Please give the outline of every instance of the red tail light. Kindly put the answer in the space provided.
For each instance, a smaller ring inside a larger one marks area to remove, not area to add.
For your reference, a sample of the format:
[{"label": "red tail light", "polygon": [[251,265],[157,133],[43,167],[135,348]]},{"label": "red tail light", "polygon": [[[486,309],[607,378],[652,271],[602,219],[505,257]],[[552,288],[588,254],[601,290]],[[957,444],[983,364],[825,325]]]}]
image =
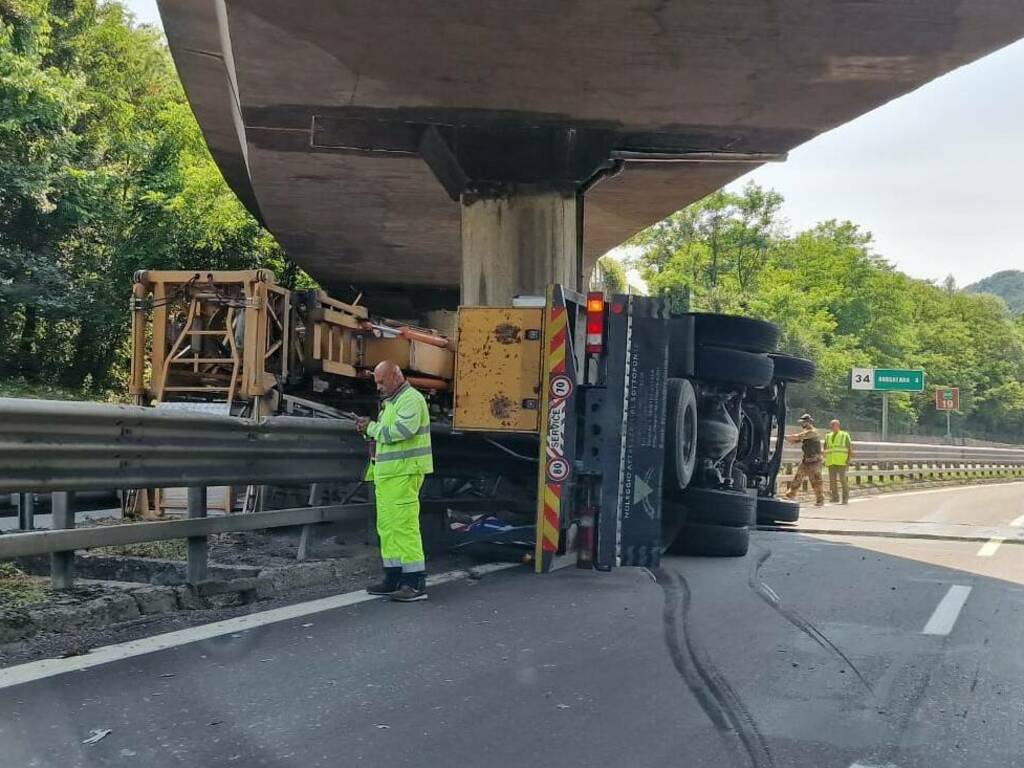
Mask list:
[{"label": "red tail light", "polygon": [[602,292],[590,292],[587,298],[587,329],[585,349],[587,353],[599,353],[603,351],[605,299]]}]

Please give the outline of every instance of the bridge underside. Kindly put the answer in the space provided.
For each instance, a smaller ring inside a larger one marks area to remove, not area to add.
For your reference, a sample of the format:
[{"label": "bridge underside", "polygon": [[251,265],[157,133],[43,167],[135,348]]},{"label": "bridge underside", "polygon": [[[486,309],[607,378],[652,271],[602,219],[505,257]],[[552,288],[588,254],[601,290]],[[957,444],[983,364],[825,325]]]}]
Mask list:
[{"label": "bridge underside", "polygon": [[[243,202],[267,224],[290,254],[326,287],[344,294],[350,285],[378,296],[409,299],[419,305],[455,303],[461,282],[465,300],[510,290],[500,264],[491,265],[489,287],[468,289],[464,255],[465,210],[484,200],[498,201],[491,224],[521,231],[506,260],[529,251],[574,263],[559,273],[538,269],[536,283],[567,272],[584,276],[595,258],[643,228],[795,146],[1024,35],[1024,4],[1007,0],[906,0],[868,3],[851,0],[676,0],[598,0],[501,2],[488,0],[350,2],[342,0],[161,0],[160,5],[174,59],[215,158]],[[555,216],[527,214],[509,202],[525,197],[570,200]]]}]

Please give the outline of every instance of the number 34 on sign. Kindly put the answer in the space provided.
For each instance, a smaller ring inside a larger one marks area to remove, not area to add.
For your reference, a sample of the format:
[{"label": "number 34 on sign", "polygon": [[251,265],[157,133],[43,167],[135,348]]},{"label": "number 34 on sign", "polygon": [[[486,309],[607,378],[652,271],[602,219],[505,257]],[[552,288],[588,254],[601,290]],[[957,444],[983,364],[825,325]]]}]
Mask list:
[{"label": "number 34 on sign", "polygon": [[855,390],[874,390],[874,368],[853,368],[851,378],[851,388]]}]

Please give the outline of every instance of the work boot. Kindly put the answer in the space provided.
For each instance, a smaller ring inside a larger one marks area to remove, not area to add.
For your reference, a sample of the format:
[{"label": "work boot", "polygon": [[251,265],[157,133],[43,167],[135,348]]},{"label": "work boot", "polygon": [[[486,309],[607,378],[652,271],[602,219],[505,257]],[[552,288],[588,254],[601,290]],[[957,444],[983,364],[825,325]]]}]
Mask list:
[{"label": "work boot", "polygon": [[366,590],[370,595],[390,596],[399,590],[401,585],[402,571],[401,567],[385,567],[383,580],[381,582],[367,586]]},{"label": "work boot", "polygon": [[391,600],[401,602],[411,602],[424,600],[428,599],[425,583],[426,577],[425,571],[417,573],[402,574],[401,583],[400,589],[390,595]]}]

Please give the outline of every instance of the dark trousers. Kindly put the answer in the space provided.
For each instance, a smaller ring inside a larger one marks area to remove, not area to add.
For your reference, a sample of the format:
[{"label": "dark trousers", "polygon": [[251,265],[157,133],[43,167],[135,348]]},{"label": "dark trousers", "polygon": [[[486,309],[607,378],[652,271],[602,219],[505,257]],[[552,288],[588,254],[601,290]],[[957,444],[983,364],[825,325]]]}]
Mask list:
[{"label": "dark trousers", "polygon": [[835,503],[839,502],[839,486],[841,483],[842,493],[842,503],[847,504],[849,500],[849,488],[847,474],[848,466],[845,465],[841,466],[828,466],[829,473],[830,493],[831,501]]}]

